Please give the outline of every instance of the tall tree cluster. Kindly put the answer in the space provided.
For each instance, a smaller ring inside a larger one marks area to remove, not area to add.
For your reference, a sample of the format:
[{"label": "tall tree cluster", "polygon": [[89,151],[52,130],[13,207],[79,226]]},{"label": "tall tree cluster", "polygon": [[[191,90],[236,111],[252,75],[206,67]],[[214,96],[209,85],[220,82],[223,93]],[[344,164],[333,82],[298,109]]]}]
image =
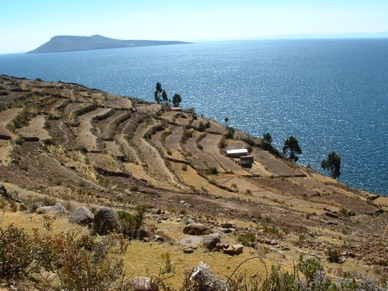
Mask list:
[{"label": "tall tree cluster", "polygon": [[154,94],[155,101],[159,104],[163,101],[163,102],[167,102],[169,101],[168,96],[166,92],[162,87],[161,83],[159,82],[157,82]]},{"label": "tall tree cluster", "polygon": [[161,83],[157,81],[155,89],[154,96],[155,101],[159,104],[163,102],[163,103],[167,103],[172,102],[175,107],[179,107],[180,104],[182,100],[181,96],[179,94],[175,93],[171,101],[168,97],[166,90],[163,89]]},{"label": "tall tree cluster", "polygon": [[341,173],[340,171],[341,161],[341,157],[334,151],[333,151],[329,153],[326,159],[322,160],[321,165],[321,167],[330,173],[331,177],[335,179],[339,177]]}]

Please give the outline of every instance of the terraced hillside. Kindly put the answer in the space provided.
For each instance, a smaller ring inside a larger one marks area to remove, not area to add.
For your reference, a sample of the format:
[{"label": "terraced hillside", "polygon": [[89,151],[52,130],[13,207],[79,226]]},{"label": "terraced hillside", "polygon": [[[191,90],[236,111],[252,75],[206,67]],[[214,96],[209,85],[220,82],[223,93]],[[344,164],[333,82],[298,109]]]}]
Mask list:
[{"label": "terraced hillside", "polygon": [[[141,203],[174,211],[264,223],[284,230],[284,240],[294,239],[303,232],[306,238],[299,243],[317,251],[322,251],[331,245],[339,244],[337,236],[346,237],[345,251],[359,245],[366,264],[377,264],[368,254],[366,238],[374,238],[373,250],[387,262],[386,244],[378,245],[377,241],[387,241],[386,229],[388,221],[386,200],[366,192],[351,188],[313,170],[287,161],[275,149],[267,151],[262,140],[253,138],[237,130],[232,130],[197,115],[194,110],[172,111],[168,106],[149,103],[133,98],[117,96],[79,85],[59,82],[50,83],[39,80],[31,80],[0,76],[0,182],[19,192],[26,191],[74,200],[83,203],[101,199],[110,200],[115,207],[128,208]],[[250,167],[242,167],[238,158],[227,157],[226,150],[247,148],[254,161]],[[322,243],[322,238],[314,234],[318,228],[325,229],[331,238]]]}]

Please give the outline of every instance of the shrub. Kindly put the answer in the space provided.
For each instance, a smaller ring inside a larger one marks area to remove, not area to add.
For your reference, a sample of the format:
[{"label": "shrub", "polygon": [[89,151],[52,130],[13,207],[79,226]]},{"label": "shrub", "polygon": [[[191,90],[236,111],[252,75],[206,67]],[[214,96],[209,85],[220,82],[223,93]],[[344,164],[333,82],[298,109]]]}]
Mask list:
[{"label": "shrub", "polygon": [[207,168],[206,173],[208,175],[217,175],[218,173],[218,169],[216,167],[212,167],[208,169]]},{"label": "shrub", "polygon": [[328,261],[332,263],[341,263],[341,255],[339,250],[337,249],[328,249],[327,253],[326,251]]},{"label": "shrub", "polygon": [[173,268],[171,260],[170,253],[168,252],[161,254],[162,261],[163,259],[164,266],[162,270],[161,271],[162,274],[166,274],[171,273],[173,272]]},{"label": "shrub", "polygon": [[138,205],[137,208],[137,212],[136,214],[132,214],[124,211],[120,211],[119,210],[118,215],[122,228],[122,232],[125,238],[131,239],[135,239],[139,237],[139,233],[143,226],[145,213],[148,207],[145,205]]},{"label": "shrub", "polygon": [[36,251],[35,247],[32,243],[32,238],[25,233],[23,229],[19,229],[15,227],[11,224],[5,229],[0,228],[0,278],[8,280],[24,277],[27,273],[26,272],[26,268],[31,264],[34,259],[34,255]]},{"label": "shrub", "polygon": [[251,233],[242,233],[244,234],[239,234],[237,241],[245,246],[250,247],[254,246],[253,245],[256,241],[257,240],[255,234]]},{"label": "shrub", "polygon": [[227,126],[227,131],[228,131],[226,135],[225,136],[226,139],[234,139],[234,135],[235,131],[234,128],[228,127]]}]

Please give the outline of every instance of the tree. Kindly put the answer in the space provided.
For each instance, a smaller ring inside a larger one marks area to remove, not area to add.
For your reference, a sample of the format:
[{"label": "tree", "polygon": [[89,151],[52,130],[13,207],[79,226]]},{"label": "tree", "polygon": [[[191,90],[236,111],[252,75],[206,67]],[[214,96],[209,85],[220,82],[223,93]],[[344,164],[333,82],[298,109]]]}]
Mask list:
[{"label": "tree", "polygon": [[299,157],[295,154],[301,154],[302,152],[302,151],[298,143],[298,141],[294,136],[290,136],[285,142],[284,146],[283,147],[283,152],[288,158],[291,161],[297,162],[297,161]]},{"label": "tree", "polygon": [[155,91],[154,94],[155,101],[159,104],[161,101],[160,97],[157,91]]},{"label": "tree", "polygon": [[272,137],[270,133],[267,133],[263,134],[263,139],[266,144],[271,145],[272,143]]},{"label": "tree", "polygon": [[179,94],[175,93],[172,99],[172,104],[173,102],[174,107],[179,107],[180,103],[182,100],[181,96]]},{"label": "tree", "polygon": [[225,117],[224,120],[226,127],[228,125],[229,119],[228,117]]},{"label": "tree", "polygon": [[156,89],[154,93],[154,97],[156,102],[159,104],[161,101],[162,100],[160,95],[161,95],[163,91],[162,86],[160,82],[157,82],[156,85]]},{"label": "tree", "polygon": [[334,151],[333,151],[328,154],[327,159],[322,160],[321,165],[321,167],[330,173],[331,177],[335,179],[339,177],[341,173],[340,171],[341,161],[341,157]]},{"label": "tree", "polygon": [[165,90],[162,91],[162,96],[163,102],[168,102],[168,96]]}]

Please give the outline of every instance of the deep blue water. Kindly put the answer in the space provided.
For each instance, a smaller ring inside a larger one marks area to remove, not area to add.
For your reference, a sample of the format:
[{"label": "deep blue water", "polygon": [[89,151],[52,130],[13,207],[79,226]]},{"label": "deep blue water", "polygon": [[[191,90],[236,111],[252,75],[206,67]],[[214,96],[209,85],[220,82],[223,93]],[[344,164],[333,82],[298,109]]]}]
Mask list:
[{"label": "deep blue water", "polygon": [[285,139],[291,135],[296,136],[303,151],[298,162],[320,170],[320,162],[334,149],[342,158],[342,174],[339,179],[349,185],[377,193],[388,195],[388,39],[355,39],[337,40],[276,40],[215,42],[181,45],[32,55],[22,54],[0,55],[0,73],[19,77],[40,78],[49,81],[59,81],[74,82],[120,95],[131,96],[152,101],[156,82],[160,81],[171,98],[174,93],[179,93],[183,99],[182,105],[187,108],[194,107],[198,113],[222,123],[225,117],[229,117],[229,125],[244,130],[255,136],[261,137],[264,132],[271,132],[276,148],[281,149]]}]

